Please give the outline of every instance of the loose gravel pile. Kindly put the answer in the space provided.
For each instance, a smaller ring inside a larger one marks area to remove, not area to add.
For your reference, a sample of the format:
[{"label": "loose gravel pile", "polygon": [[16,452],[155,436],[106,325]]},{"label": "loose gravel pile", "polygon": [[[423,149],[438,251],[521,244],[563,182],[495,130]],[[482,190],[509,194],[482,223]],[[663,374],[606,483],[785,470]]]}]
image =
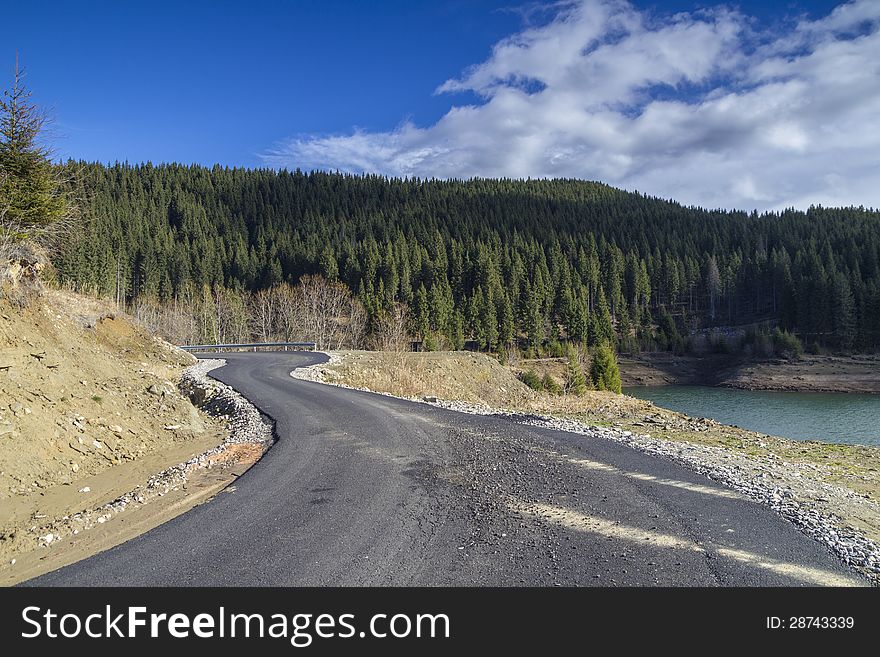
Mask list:
[{"label": "loose gravel pile", "polygon": [[214,379],[207,376],[209,372],[224,365],[227,361],[220,359],[205,359],[184,371],[180,385],[181,390],[190,397],[194,404],[209,414],[228,420],[229,435],[218,450],[229,444],[250,443],[270,444],[273,440],[273,430],[271,425],[258,410],[255,406],[232,388]]},{"label": "loose gravel pile", "polygon": [[[781,476],[790,465],[778,459],[754,457],[717,447],[664,440],[622,430],[590,426],[575,420],[546,415],[512,412],[460,401],[444,400],[430,396],[406,399],[460,412],[497,417],[522,424],[583,435],[591,438],[612,440],[661,458],[672,460],[692,470],[742,493],[752,500],[770,507],[811,537],[826,546],[844,562],[867,577],[876,585],[880,585],[880,546],[855,528],[842,524],[841,519],[816,508],[815,500],[846,502],[861,497],[854,491],[799,475],[785,477]],[[293,378],[371,392],[368,388],[356,388],[327,380],[328,368],[342,360],[336,354],[328,354],[330,361],[290,372]],[[859,499],[859,504],[875,504],[869,500]],[[377,392],[387,396],[395,396],[382,392]]]},{"label": "loose gravel pile", "polygon": [[38,534],[39,545],[47,546],[66,536],[74,535],[104,523],[128,508],[136,508],[168,493],[185,487],[191,473],[201,469],[214,467],[218,456],[224,453],[232,444],[257,444],[264,452],[274,441],[273,427],[250,402],[232,388],[207,376],[209,372],[226,364],[224,359],[200,360],[184,371],[179,386],[181,391],[190,398],[195,405],[208,414],[226,421],[227,436],[221,444],[190,459],[166,469],[153,476],[143,485],[102,506],[68,516],[44,526],[31,528],[32,533]]}]

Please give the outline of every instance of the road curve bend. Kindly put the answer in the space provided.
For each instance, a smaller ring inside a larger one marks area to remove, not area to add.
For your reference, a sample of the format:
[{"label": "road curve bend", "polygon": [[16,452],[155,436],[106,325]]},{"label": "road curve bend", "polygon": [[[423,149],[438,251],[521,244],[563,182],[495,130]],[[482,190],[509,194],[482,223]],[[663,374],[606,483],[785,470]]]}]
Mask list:
[{"label": "road curve bend", "polygon": [[302,586],[321,585],[687,585],[704,586],[859,585],[866,583],[823,547],[769,509],[676,464],[608,440],[521,425],[501,418],[469,415],[388,397],[292,379],[290,370],[325,360],[324,355],[300,352],[226,353],[227,364],[211,375],[238,390],[275,421],[278,443],[228,491],[151,531],[107,551],[27,582],[31,585],[191,586],[238,585]]}]

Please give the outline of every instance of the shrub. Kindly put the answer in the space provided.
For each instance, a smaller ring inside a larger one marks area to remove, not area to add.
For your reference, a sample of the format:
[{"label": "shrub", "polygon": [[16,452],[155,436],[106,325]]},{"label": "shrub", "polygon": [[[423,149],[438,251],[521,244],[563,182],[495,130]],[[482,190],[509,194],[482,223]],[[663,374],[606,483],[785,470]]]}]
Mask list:
[{"label": "shrub", "polygon": [[782,331],[778,327],[774,330],[772,338],[775,352],[780,355],[791,358],[799,358],[803,352],[803,346],[800,340],[794,335],[787,331]]},{"label": "shrub", "polygon": [[543,384],[541,379],[533,368],[527,371],[523,372],[520,376],[521,381],[531,389],[539,391],[543,390]]},{"label": "shrub", "polygon": [[439,347],[438,342],[437,336],[433,333],[430,332],[425,335],[422,345],[422,349],[425,351],[437,351]]},{"label": "shrub", "polygon": [[562,344],[558,340],[554,339],[549,342],[547,346],[548,355],[555,358],[560,358],[565,356],[565,349]]},{"label": "shrub", "polygon": [[548,373],[545,373],[541,382],[544,389],[548,392],[552,394],[562,394],[563,390],[559,383]]},{"label": "shrub", "polygon": [[588,390],[588,383],[578,357],[577,351],[574,347],[569,347],[568,354],[568,359],[566,375],[566,388],[567,392],[577,395],[582,395]]},{"label": "shrub", "polygon": [[609,344],[605,343],[597,348],[595,353],[592,359],[590,371],[591,378],[595,387],[600,390],[607,390],[620,394],[622,390],[621,378],[618,365],[613,348]]}]

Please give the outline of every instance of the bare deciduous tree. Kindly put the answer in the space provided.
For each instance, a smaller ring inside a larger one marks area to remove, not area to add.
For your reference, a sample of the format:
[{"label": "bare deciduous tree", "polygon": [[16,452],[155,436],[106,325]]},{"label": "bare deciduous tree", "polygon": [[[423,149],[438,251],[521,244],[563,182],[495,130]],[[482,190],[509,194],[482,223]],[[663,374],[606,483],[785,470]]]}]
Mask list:
[{"label": "bare deciduous tree", "polygon": [[349,318],[347,328],[347,335],[348,345],[353,348],[361,348],[364,346],[368,328],[367,324],[368,320],[367,313],[362,303],[356,297],[352,296],[350,300],[349,309]]},{"label": "bare deciduous tree", "polygon": [[218,337],[218,343],[239,343],[248,341],[250,337],[250,332],[246,307],[241,295],[237,291],[224,288],[216,288],[214,292],[214,301],[217,315]]},{"label": "bare deciduous tree", "polygon": [[395,303],[390,309],[383,311],[376,323],[374,334],[374,348],[384,351],[403,352],[409,349],[411,338],[409,331],[410,319],[407,307],[399,303]]},{"label": "bare deciduous tree", "polygon": [[709,312],[711,320],[715,320],[716,312],[717,301],[722,289],[721,284],[721,278],[716,259],[713,254],[708,260],[706,268],[706,281],[710,307]]},{"label": "bare deciduous tree", "polygon": [[340,328],[350,307],[350,293],[343,283],[331,282],[319,276],[304,276],[300,281],[298,290],[303,316],[303,327],[312,340],[316,342],[318,348],[323,350],[339,348],[344,341],[344,332]]},{"label": "bare deciduous tree", "polygon": [[[367,331],[367,314],[361,302],[341,283],[327,280],[319,276],[305,276],[296,287],[284,283],[254,293],[204,286],[199,293],[187,285],[172,301],[161,303],[156,299],[144,297],[137,300],[132,309],[134,315],[140,322],[178,344],[294,341],[314,341],[320,350],[363,347]],[[398,311],[398,332],[405,331],[405,308]],[[403,345],[405,340],[398,338]]]},{"label": "bare deciduous tree", "polygon": [[275,297],[276,318],[273,322],[275,333],[282,341],[294,341],[298,338],[302,339],[304,329],[301,325],[298,294],[294,288],[287,284],[283,283],[272,288],[271,293]]},{"label": "bare deciduous tree", "polygon": [[258,341],[267,342],[274,340],[276,327],[277,295],[273,289],[264,289],[258,291],[251,296],[248,304],[253,334]]}]

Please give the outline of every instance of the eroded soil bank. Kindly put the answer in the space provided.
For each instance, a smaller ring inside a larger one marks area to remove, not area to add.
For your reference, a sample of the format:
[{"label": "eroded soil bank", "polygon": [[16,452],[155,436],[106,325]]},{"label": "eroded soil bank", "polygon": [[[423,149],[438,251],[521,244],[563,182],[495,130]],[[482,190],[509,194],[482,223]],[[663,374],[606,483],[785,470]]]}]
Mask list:
[{"label": "eroded soil bank", "polygon": [[798,359],[777,359],[743,362],[734,357],[725,355],[682,356],[666,353],[647,353],[633,356],[623,356],[619,359],[623,386],[658,385],[670,384],[723,386],[742,389],[817,392],[846,392],[880,394],[880,356],[872,355],[833,356],[827,355],[805,355]]},{"label": "eroded soil bank", "polygon": [[[264,435],[252,445],[230,444],[232,402],[214,403],[216,382],[207,382],[197,390],[190,375],[187,386],[180,386],[184,372],[198,363],[193,357],[148,333],[104,302],[50,289],[23,306],[0,300],[0,584],[10,584],[72,562],[133,537],[209,498],[227,485],[262,454]],[[191,399],[210,412],[202,412]]]}]

